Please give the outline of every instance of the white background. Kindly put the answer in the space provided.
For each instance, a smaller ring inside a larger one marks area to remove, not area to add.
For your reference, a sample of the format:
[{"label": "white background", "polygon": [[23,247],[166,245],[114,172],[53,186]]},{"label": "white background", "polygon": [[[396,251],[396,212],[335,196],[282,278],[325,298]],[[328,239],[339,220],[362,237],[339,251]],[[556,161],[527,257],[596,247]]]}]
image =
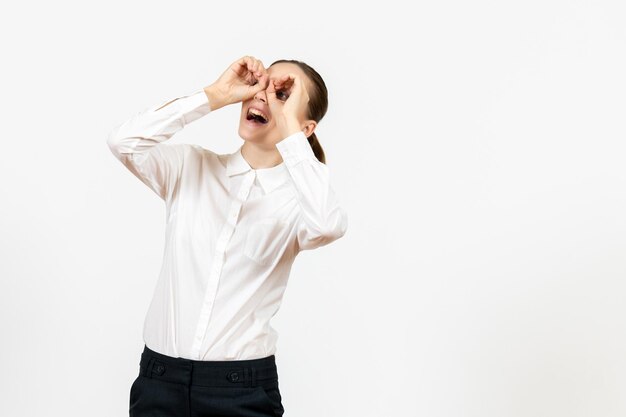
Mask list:
[{"label": "white background", "polygon": [[[272,323],[280,335],[276,352],[285,417],[356,416],[503,417],[626,416],[626,260],[626,151],[624,115],[626,110],[625,10],[620,1],[454,1],[416,2],[230,2],[27,2],[1,13],[2,56],[1,99],[2,126],[0,232],[0,332],[0,416],[124,416],[143,345],[141,330],[161,263],[165,212],[161,200],[115,159],[105,144],[108,131],[141,109],[210,84],[236,59],[249,54],[268,64],[279,58],[304,60],[322,73],[329,89],[330,107],[317,132],[333,176],[333,185],[349,215],[349,230],[341,240],[296,258],[282,306]],[[240,105],[232,105],[195,122],[170,140],[198,144],[219,152],[233,152],[242,142],[237,133]]]}]

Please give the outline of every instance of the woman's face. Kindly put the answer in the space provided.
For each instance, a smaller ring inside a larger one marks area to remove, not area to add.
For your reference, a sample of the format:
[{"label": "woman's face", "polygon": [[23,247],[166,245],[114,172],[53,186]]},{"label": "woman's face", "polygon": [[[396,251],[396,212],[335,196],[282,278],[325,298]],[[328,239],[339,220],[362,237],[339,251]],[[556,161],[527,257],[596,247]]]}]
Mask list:
[{"label": "woman's face", "polygon": [[[265,89],[256,93],[254,97],[242,102],[240,119],[239,134],[242,139],[260,144],[265,144],[269,147],[273,146],[278,142],[283,139],[282,133],[276,124],[268,103],[268,98]],[[310,91],[308,78],[302,70],[296,64],[288,63],[278,63],[267,68],[270,80],[275,80],[286,74],[291,73],[295,74],[303,79],[307,92]],[[259,110],[269,118],[268,122],[264,124],[247,119],[248,110],[253,107]],[[305,122],[306,108],[300,108],[298,114],[298,121],[301,123]],[[287,95],[277,91],[278,106],[282,106],[284,101],[287,99]]]}]

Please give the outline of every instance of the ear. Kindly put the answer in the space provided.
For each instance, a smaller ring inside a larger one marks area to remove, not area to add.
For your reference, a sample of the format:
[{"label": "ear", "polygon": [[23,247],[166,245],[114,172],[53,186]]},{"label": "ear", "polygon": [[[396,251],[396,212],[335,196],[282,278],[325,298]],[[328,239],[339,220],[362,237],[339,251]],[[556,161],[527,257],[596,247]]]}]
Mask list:
[{"label": "ear", "polygon": [[317,122],[313,120],[307,120],[306,124],[304,125],[302,129],[305,134],[306,137],[308,138],[314,131],[317,125]]}]

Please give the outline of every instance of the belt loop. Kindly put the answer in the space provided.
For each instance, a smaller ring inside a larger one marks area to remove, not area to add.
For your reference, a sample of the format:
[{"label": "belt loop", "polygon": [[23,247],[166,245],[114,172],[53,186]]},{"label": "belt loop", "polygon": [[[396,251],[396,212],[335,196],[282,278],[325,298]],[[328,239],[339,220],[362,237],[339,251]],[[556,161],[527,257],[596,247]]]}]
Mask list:
[{"label": "belt loop", "polygon": [[256,370],[254,366],[253,368],[252,366],[251,371],[252,377],[251,375],[252,381],[252,387],[256,387]]},{"label": "belt loop", "polygon": [[152,378],[152,369],[155,359],[154,357],[150,357],[150,358],[146,367],[145,372],[145,376],[151,378]]},{"label": "belt loop", "polygon": [[249,371],[248,367],[246,367],[243,369],[244,373],[244,387],[250,387]]}]

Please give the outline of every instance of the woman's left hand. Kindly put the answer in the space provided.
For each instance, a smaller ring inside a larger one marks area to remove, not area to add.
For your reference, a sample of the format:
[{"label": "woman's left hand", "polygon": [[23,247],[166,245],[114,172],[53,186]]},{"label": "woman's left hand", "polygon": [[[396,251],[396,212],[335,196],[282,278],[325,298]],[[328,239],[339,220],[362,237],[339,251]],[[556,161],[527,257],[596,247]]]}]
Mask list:
[{"label": "woman's left hand", "polygon": [[293,73],[289,73],[276,80],[270,80],[266,93],[268,98],[271,113],[277,124],[283,131],[284,135],[287,136],[301,130],[299,126],[299,120],[306,117],[305,113],[309,102],[309,96],[303,81],[300,77]]}]

